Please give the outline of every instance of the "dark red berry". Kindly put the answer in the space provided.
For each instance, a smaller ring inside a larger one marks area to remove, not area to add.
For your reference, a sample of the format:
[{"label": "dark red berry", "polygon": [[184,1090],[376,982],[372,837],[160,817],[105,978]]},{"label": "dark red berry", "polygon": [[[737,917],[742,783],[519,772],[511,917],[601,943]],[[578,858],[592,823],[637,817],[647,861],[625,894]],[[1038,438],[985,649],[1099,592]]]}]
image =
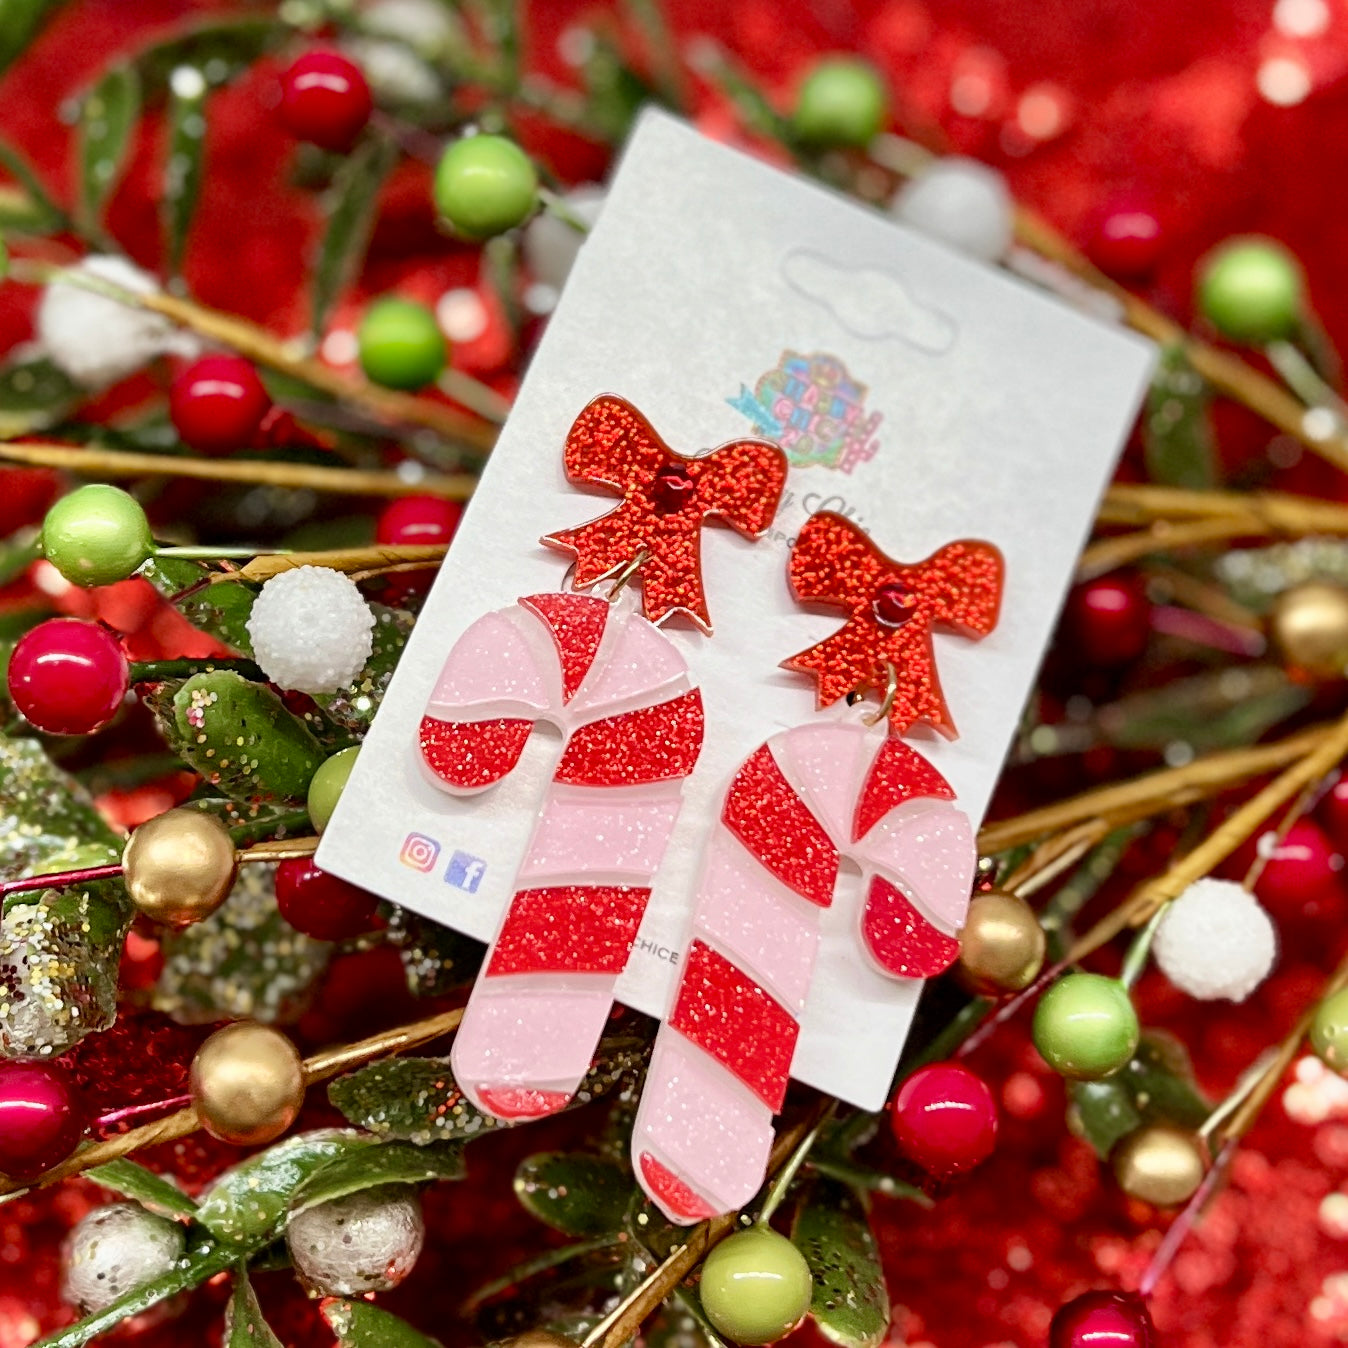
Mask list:
[{"label": "dark red berry", "polygon": [[1344,859],[1319,825],[1309,818],[1302,818],[1292,825],[1283,839],[1275,842],[1272,834],[1259,841],[1260,850],[1267,848],[1267,860],[1255,883],[1255,893],[1277,917],[1288,918],[1298,915],[1315,916],[1323,907],[1332,903],[1342,883]]},{"label": "dark red berry", "polygon": [[1111,203],[1097,216],[1088,248],[1091,258],[1100,269],[1110,276],[1122,280],[1135,280],[1147,277],[1156,267],[1165,244],[1161,222],[1149,203],[1138,200],[1123,199]]},{"label": "dark red berry", "polygon": [[989,1088],[981,1078],[960,1064],[945,1061],[920,1068],[903,1082],[894,1099],[890,1123],[901,1152],[937,1179],[945,1179],[974,1168],[991,1154],[995,1144],[998,1123],[996,1107]]},{"label": "dark red berry", "polygon": [[19,1181],[34,1178],[67,1158],[73,1152],[84,1131],[86,1118],[72,1079],[62,1066],[46,1061],[14,1060],[0,1062],[0,1173]]},{"label": "dark red berry", "polygon": [[1154,1329],[1146,1305],[1139,1296],[1105,1291],[1094,1291],[1083,1294],[1064,1304],[1053,1317],[1049,1337],[1049,1348],[1154,1348]]},{"label": "dark red berry", "polygon": [[234,355],[213,355],[200,358],[180,374],[170,390],[170,415],[181,439],[189,446],[203,452],[216,452],[247,447],[255,441],[260,427],[271,406],[270,399],[255,369],[248,361]]},{"label": "dark red berry", "polygon": [[293,858],[281,862],[277,868],[275,886],[278,907],[283,919],[298,931],[315,939],[326,941],[346,940],[370,931],[377,926],[378,897],[322,870],[308,858]]},{"label": "dark red berry", "polygon": [[45,621],[27,632],[16,644],[8,668],[8,687],[11,700],[28,721],[39,729],[52,734],[90,734],[105,725],[119,709],[128,689],[129,675],[126,658],[115,635],[97,623],[70,617]]},{"label": "dark red berry", "polygon": [[1103,577],[1078,587],[1069,598],[1068,617],[1072,635],[1085,662],[1098,666],[1125,664],[1139,657],[1146,648],[1150,627],[1150,605],[1141,581],[1129,574]]},{"label": "dark red berry", "polygon": [[463,503],[432,496],[405,496],[396,500],[381,513],[376,524],[376,542],[385,545],[415,545],[446,544],[452,540],[463,513]]},{"label": "dark red berry", "polygon": [[373,107],[369,86],[358,66],[335,51],[316,50],[299,57],[284,74],[282,98],[279,113],[283,125],[294,137],[340,153],[350,148],[368,121]]}]

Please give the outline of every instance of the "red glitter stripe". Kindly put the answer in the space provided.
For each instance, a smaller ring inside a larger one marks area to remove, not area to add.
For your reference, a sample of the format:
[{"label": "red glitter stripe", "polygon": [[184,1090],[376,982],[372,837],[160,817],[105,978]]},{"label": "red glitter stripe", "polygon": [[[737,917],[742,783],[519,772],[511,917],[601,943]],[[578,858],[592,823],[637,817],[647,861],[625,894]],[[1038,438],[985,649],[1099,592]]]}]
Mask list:
[{"label": "red glitter stripe", "polygon": [[710,947],[695,939],[688,954],[683,977],[668,1024],[723,1065],[755,1093],[774,1112],[781,1110],[799,1026],[790,1013],[750,976]]},{"label": "red glitter stripe", "polygon": [[694,1222],[716,1215],[716,1210],[687,1184],[682,1181],[649,1153],[643,1152],[638,1159],[646,1189],[663,1204],[666,1210],[676,1213],[686,1222]]},{"label": "red glitter stripe", "polygon": [[462,789],[485,787],[508,774],[517,763],[533,726],[533,721],[513,718],[465,722],[450,722],[427,716],[421,720],[419,736],[422,757],[435,775],[451,786]]},{"label": "red glitter stripe", "polygon": [[862,918],[863,934],[868,947],[884,969],[898,977],[919,978],[933,977],[950,967],[958,956],[960,948],[958,940],[938,930],[923,918],[900,889],[881,877],[872,878]]},{"label": "red glitter stripe", "polygon": [[838,853],[822,826],[786,780],[767,746],[762,746],[740,767],[725,798],[722,821],[766,869],[803,897],[825,908],[831,904],[838,868]]},{"label": "red glitter stripe", "polygon": [[692,773],[703,743],[704,715],[700,692],[695,689],[667,702],[591,722],[578,728],[571,737],[555,774],[555,782],[595,787],[624,786],[679,779]]},{"label": "red glitter stripe", "polygon": [[650,894],[650,889],[628,886],[568,885],[519,891],[515,894],[486,971],[490,976],[563,972],[619,974],[625,967]]},{"label": "red glitter stripe", "polygon": [[872,827],[894,808],[910,799],[931,798],[955,800],[955,793],[938,770],[916,751],[891,735],[882,744],[869,771],[857,805],[853,828],[853,842],[860,841]]},{"label": "red glitter stripe", "polygon": [[561,665],[563,702],[567,702],[574,696],[592,665],[603,635],[611,605],[605,600],[594,597],[558,592],[520,598],[520,604],[536,614],[547,626],[554,642]]}]

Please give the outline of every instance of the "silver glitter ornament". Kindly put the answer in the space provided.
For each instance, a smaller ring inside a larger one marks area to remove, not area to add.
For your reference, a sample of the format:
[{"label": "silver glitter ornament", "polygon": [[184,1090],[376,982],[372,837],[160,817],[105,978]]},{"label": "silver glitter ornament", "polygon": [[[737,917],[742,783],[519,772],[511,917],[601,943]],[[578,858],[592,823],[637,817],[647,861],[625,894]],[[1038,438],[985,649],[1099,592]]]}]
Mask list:
[{"label": "silver glitter ornament", "polygon": [[318,1205],[291,1218],[286,1237],[295,1269],[306,1286],[316,1295],[353,1297],[394,1288],[411,1272],[421,1252],[425,1234],[421,1203],[415,1191],[405,1186],[381,1186]]},{"label": "silver glitter ornament", "polygon": [[92,1210],[75,1226],[68,1237],[64,1251],[63,1298],[86,1315],[99,1312],[129,1292],[171,1271],[184,1252],[185,1234],[183,1225],[156,1215],[134,1203],[123,1202]]}]

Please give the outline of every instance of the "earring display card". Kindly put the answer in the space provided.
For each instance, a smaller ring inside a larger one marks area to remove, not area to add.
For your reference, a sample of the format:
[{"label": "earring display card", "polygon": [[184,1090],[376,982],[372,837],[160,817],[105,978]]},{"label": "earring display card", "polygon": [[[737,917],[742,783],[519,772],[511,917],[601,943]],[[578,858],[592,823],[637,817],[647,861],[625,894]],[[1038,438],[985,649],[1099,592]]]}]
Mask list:
[{"label": "earring display card", "polygon": [[[999,624],[981,641],[937,632],[936,663],[958,739],[917,727],[905,739],[945,775],[975,825],[984,813],[1099,501],[1145,388],[1155,352],[1148,343],[908,231],[878,213],[710,141],[665,114],[647,113],[638,125],[399,666],[316,857],[321,867],[483,941],[496,935],[545,801],[561,747],[557,730],[539,725],[514,771],[478,795],[451,795],[434,784],[419,756],[418,729],[453,644],[481,616],[566,585],[566,558],[538,540],[610,511],[616,499],[567,484],[561,450],[573,420],[595,396],[612,392],[634,403],[673,449],[690,455],[754,433],[780,442],[791,464],[780,514],[757,543],[719,526],[702,533],[703,574],[714,634],[708,637],[677,615],[661,628],[682,657],[705,706],[705,737],[616,995],[642,1012],[663,1016],[679,972],[704,853],[734,771],[768,737],[804,723],[859,720],[867,707],[816,709],[814,681],[779,665],[838,629],[838,610],[799,606],[787,585],[788,548],[810,514],[832,510],[855,522],[889,557],[917,563],[954,539],[986,539],[1005,555],[1005,588]],[[884,976],[862,956],[860,876],[844,874],[823,922],[820,952],[792,1064],[792,1076],[868,1109],[882,1104],[922,985]],[[519,658],[507,641],[491,649],[506,663]]]}]

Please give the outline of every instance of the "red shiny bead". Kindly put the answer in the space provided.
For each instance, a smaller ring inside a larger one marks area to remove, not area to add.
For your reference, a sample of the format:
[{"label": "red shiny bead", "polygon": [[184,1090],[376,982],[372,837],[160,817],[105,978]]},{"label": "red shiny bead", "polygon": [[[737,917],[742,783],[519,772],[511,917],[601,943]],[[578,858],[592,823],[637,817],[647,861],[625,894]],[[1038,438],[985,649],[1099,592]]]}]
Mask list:
[{"label": "red shiny bead", "polygon": [[1348,845],[1348,772],[1341,776],[1321,803],[1319,812],[1327,833],[1337,848],[1342,849]]},{"label": "red shiny bead", "polygon": [[378,897],[322,870],[308,858],[292,858],[281,862],[277,868],[275,886],[278,907],[283,919],[298,931],[315,939],[326,941],[346,940],[370,931],[377,926]]},{"label": "red shiny bead", "polygon": [[899,582],[891,582],[879,587],[873,600],[873,610],[878,621],[886,626],[897,627],[908,621],[916,609],[916,599],[908,587]]},{"label": "red shiny bead", "polygon": [[1268,858],[1255,883],[1255,894],[1265,903],[1275,916],[1288,917],[1298,914],[1314,915],[1318,907],[1331,901],[1341,886],[1344,859],[1319,825],[1309,818],[1302,818],[1295,823],[1280,842],[1273,843],[1271,834],[1259,840],[1258,847],[1270,849]]},{"label": "red shiny bead", "polygon": [[463,513],[463,503],[432,496],[419,495],[399,498],[381,512],[376,525],[376,542],[385,545],[414,545],[447,544],[452,540]]},{"label": "red shiny bead", "polygon": [[10,697],[17,709],[37,728],[51,734],[89,734],[99,729],[113,717],[127,693],[129,678],[127,660],[115,635],[97,623],[73,618],[46,620],[26,633],[14,647],[7,674]]},{"label": "red shiny bead", "polygon": [[1152,1348],[1155,1342],[1153,1325],[1145,1304],[1139,1296],[1107,1291],[1091,1291],[1065,1303],[1054,1316],[1050,1327],[1049,1348]]},{"label": "red shiny bead", "polygon": [[169,402],[171,418],[183,442],[201,452],[216,452],[245,447],[252,444],[271,405],[270,399],[253,365],[240,357],[229,355],[212,355],[199,359],[182,372],[172,385]]},{"label": "red shiny bead", "polygon": [[0,1061],[0,1172],[13,1179],[26,1180],[39,1175],[69,1157],[83,1136],[86,1120],[73,1081],[65,1069],[52,1062],[26,1060]]},{"label": "red shiny bead", "polygon": [[1088,247],[1089,256],[1101,270],[1111,277],[1124,280],[1144,278],[1154,271],[1165,244],[1161,222],[1148,203],[1132,200],[1120,200],[1109,205],[1097,217]]},{"label": "red shiny bead", "polygon": [[1069,600],[1068,615],[1072,633],[1085,660],[1092,665],[1107,666],[1127,663],[1139,657],[1146,647],[1150,628],[1150,606],[1140,579],[1129,575],[1103,577],[1078,587]]},{"label": "red shiny bead", "polygon": [[373,105],[370,89],[358,65],[335,52],[320,50],[307,53],[296,60],[282,77],[283,90],[279,113],[282,124],[295,137],[337,152],[348,150],[369,120]]},{"label": "red shiny bead", "polygon": [[671,464],[657,471],[652,487],[652,500],[658,513],[666,515],[675,513],[697,497],[696,485],[688,471],[680,465]]},{"label": "red shiny bead", "polygon": [[904,1080],[894,1099],[890,1123],[901,1152],[934,1177],[943,1180],[971,1169],[987,1158],[994,1148],[998,1123],[996,1107],[990,1089],[980,1077],[958,1063],[945,1062],[923,1067]]}]

